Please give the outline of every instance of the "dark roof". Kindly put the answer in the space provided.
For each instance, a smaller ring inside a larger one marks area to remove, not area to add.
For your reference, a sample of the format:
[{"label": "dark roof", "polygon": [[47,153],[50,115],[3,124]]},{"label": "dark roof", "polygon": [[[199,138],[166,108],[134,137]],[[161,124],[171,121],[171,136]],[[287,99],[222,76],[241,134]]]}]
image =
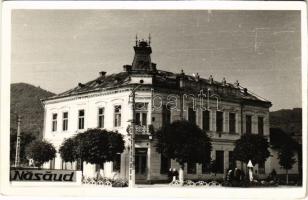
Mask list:
[{"label": "dark roof", "polygon": [[266,104],[267,106],[271,106],[271,103],[265,99],[240,86],[230,83],[224,83],[217,81],[191,76],[179,73],[174,73],[166,71],[157,70],[155,71],[138,71],[122,72],[105,76],[101,76],[96,79],[83,84],[79,83],[77,87],[51,97],[45,100],[54,99],[86,93],[112,89],[130,85],[131,76],[142,75],[149,75],[153,76],[153,83],[152,87],[164,89],[179,90],[179,81],[180,79],[184,80],[185,86],[183,91],[192,92],[200,92],[201,89],[206,88],[210,88],[215,91],[216,94],[219,94],[220,98],[231,100],[246,100],[258,103]]}]

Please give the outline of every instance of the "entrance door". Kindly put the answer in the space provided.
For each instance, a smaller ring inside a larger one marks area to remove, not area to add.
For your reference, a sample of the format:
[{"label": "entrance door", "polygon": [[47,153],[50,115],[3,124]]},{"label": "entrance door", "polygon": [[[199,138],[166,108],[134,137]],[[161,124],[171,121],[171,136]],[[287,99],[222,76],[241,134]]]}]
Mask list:
[{"label": "entrance door", "polygon": [[136,148],[135,161],[135,166],[136,180],[146,180],[147,176],[147,148]]}]

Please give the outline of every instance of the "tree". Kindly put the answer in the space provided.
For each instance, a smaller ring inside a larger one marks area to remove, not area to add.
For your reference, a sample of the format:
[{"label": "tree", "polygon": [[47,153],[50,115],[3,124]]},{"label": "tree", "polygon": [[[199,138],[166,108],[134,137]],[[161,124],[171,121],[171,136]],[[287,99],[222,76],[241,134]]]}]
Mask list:
[{"label": "tree", "polygon": [[[62,144],[59,150],[60,155],[65,162],[72,162],[80,159],[81,163],[86,162],[88,163],[101,165],[109,161],[114,161],[116,155],[123,152],[124,148],[124,143],[123,136],[117,132],[110,131],[98,129],[90,129],[84,132],[79,133],[71,138],[66,139]],[[83,170],[82,163],[81,165],[81,170]]]},{"label": "tree", "polygon": [[29,158],[34,160],[34,164],[40,168],[43,164],[44,163],[53,159],[56,157],[56,150],[54,146],[50,143],[46,141],[36,140],[32,142],[31,142],[29,146],[26,149],[26,156]]},{"label": "tree", "polygon": [[207,135],[205,131],[201,130],[196,124],[183,120],[179,120],[172,123],[168,125],[164,126],[156,132],[156,136],[158,141],[156,145],[156,150],[164,156],[170,159],[175,159],[181,166],[180,176],[180,180],[183,180],[183,172],[185,163],[210,163],[211,159],[210,155],[212,147],[210,139]]},{"label": "tree", "polygon": [[66,139],[65,139],[61,146],[60,145],[59,151],[61,158],[66,162],[74,162],[76,159],[77,161],[78,155],[76,151],[77,149],[77,143],[74,137]]},{"label": "tree", "polygon": [[[21,139],[20,137],[21,144],[20,142],[20,164],[24,165],[28,165],[28,159],[27,161],[25,150],[28,145],[33,141],[37,138],[36,137],[34,134],[27,132],[22,132],[20,135]],[[15,160],[16,150],[16,145],[17,133],[16,129],[11,129],[10,140],[10,159],[11,165],[14,164]]]},{"label": "tree", "polygon": [[280,164],[282,168],[286,170],[286,184],[288,184],[288,170],[292,169],[292,167],[296,162],[296,160],[294,158],[294,151],[292,150],[292,146],[288,144],[287,144],[283,146],[279,149],[278,155],[279,163]]},{"label": "tree", "polygon": [[268,149],[269,148],[269,144],[267,140],[267,139],[260,135],[252,134],[244,134],[235,143],[235,147],[233,152],[234,156],[234,159],[240,161],[244,162],[246,164],[251,160],[254,165],[258,163],[262,163],[266,161],[266,160],[270,155],[270,153]]}]

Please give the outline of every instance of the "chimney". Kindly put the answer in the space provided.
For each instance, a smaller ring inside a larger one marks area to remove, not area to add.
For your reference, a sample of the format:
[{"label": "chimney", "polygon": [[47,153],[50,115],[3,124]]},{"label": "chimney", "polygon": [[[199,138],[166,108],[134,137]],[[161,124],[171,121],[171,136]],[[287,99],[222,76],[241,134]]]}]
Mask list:
[{"label": "chimney", "polygon": [[212,75],[210,75],[209,80],[210,84],[213,84],[213,80],[214,82]]},{"label": "chimney", "polygon": [[222,81],[222,85],[225,86],[226,85],[226,81],[225,76]]},{"label": "chimney", "polygon": [[236,83],[235,81],[234,86],[238,88],[239,86],[240,85],[238,80],[236,80]]},{"label": "chimney", "polygon": [[196,72],[195,78],[198,83],[200,79],[200,77],[198,73],[197,73]]},{"label": "chimney", "polygon": [[105,77],[106,73],[105,71],[100,71],[102,72],[99,72],[100,77]]},{"label": "chimney", "polygon": [[247,88],[244,88],[244,95],[248,95],[248,91]]},{"label": "chimney", "polygon": [[132,70],[132,66],[130,65],[125,65],[124,64],[123,69],[125,72],[130,72]]},{"label": "chimney", "polygon": [[151,63],[152,69],[153,72],[157,72],[157,64],[155,63]]},{"label": "chimney", "polygon": [[185,79],[184,81],[185,75],[183,68],[181,71],[179,83],[180,88],[184,88],[185,86]]},{"label": "chimney", "polygon": [[81,83],[78,83],[79,88],[80,87],[84,87],[85,85]]}]

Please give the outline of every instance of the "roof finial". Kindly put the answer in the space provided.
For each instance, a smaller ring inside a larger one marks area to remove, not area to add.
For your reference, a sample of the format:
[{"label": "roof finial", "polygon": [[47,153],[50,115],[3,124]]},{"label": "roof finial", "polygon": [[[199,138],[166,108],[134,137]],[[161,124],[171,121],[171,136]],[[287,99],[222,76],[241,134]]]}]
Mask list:
[{"label": "roof finial", "polygon": [[151,34],[149,32],[149,47],[151,43]]},{"label": "roof finial", "polygon": [[138,35],[136,34],[135,41],[137,47],[138,41]]}]

